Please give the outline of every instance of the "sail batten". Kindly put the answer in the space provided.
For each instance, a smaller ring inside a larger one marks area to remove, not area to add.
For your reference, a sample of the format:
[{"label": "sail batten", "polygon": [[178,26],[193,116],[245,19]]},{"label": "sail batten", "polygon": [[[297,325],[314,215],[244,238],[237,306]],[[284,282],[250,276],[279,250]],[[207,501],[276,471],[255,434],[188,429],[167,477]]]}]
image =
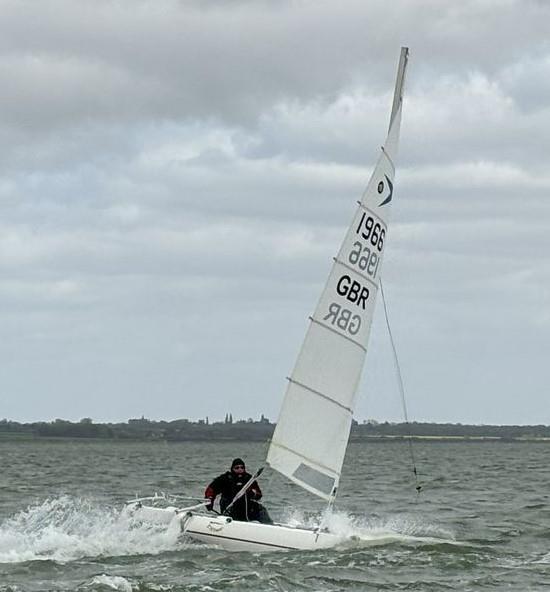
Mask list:
[{"label": "sail batten", "polygon": [[285,476],[292,481],[304,489],[321,497],[328,500],[335,487],[339,480],[340,475],[333,472],[331,468],[323,465],[319,463],[315,460],[307,457],[273,440],[270,445],[280,454],[289,456],[296,459],[296,467],[292,472]]},{"label": "sail batten", "polygon": [[395,166],[392,159],[385,149],[384,145],[383,147],[382,145],[381,150],[382,152],[387,159],[392,168],[392,170],[395,174]]},{"label": "sail batten", "polygon": [[289,381],[302,388],[309,391],[314,394],[330,402],[347,411],[353,415],[353,410],[350,408],[343,405],[334,398],[329,395],[323,393],[316,390],[305,384],[299,382],[290,378],[288,378]]},{"label": "sail batten", "polygon": [[300,457],[305,461],[314,465],[330,473],[331,471],[330,467],[325,466],[310,458],[304,456],[298,452],[287,447],[279,443],[272,439],[271,445],[275,446],[281,449],[296,455]]},{"label": "sail batten", "polygon": [[375,218],[380,222],[384,222],[384,218],[380,216],[374,211],[370,208],[365,205],[362,201],[358,201],[359,209],[363,211],[371,216]]},{"label": "sail batten", "polygon": [[378,284],[373,280],[365,273],[359,271],[337,257],[334,257],[333,259],[335,263],[345,268],[355,275],[356,275],[371,285],[374,290],[378,290]]},{"label": "sail batten", "polygon": [[357,341],[347,336],[340,333],[334,329],[330,326],[318,320],[313,317],[310,317],[311,322],[316,324],[321,327],[336,334],[341,338],[349,341],[358,347],[366,352],[366,347]]},{"label": "sail batten", "polygon": [[349,436],[358,387],[364,363],[378,288],[390,209],[393,197],[395,168],[401,118],[403,89],[408,53],[407,48],[402,48],[395,88],[388,135],[364,193],[333,264],[323,291],[313,314],[294,368],[289,379],[281,411],[266,460],[270,466],[303,488],[324,499],[331,499],[337,489]]}]

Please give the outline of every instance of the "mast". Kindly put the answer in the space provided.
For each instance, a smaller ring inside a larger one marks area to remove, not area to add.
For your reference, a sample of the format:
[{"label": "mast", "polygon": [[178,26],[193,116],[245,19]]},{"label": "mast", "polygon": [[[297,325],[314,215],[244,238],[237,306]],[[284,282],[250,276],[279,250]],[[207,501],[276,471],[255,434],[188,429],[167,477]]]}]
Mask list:
[{"label": "mast", "polygon": [[388,134],[391,129],[392,124],[398,111],[402,104],[406,69],[409,57],[409,49],[406,47],[402,47],[401,50],[395,86],[394,92],[393,101],[388,130]]},{"label": "mast", "polygon": [[268,452],[267,461],[270,466],[303,488],[330,502],[335,498],[349,437],[358,386],[365,359],[377,292],[391,204],[393,197],[395,169],[394,165],[398,147],[405,73],[408,60],[408,48],[402,48],[399,62],[388,135],[374,170],[338,253],[314,313],[288,384],[280,415]]}]

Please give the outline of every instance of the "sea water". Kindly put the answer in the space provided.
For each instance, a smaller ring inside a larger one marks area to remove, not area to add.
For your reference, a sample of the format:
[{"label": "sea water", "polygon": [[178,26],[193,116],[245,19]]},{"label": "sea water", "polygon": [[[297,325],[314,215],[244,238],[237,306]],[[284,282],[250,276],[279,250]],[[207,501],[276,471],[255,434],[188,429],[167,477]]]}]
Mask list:
[{"label": "sea water", "polygon": [[[176,520],[166,525],[139,524],[120,511],[127,498],[164,491],[201,499],[208,480],[225,470],[234,456],[244,457],[250,471],[259,467],[265,457],[265,448],[255,443],[237,442],[169,443],[78,441],[42,441],[0,442],[0,592],[70,591],[93,592],[155,592],[245,590],[302,591],[373,590],[550,590],[550,443],[454,442],[421,442],[413,445],[422,487],[420,495],[416,493],[408,445],[399,441],[350,444],[337,504],[327,520],[330,529],[346,536],[346,542],[338,548],[307,552],[231,553],[212,546],[197,544],[181,536]],[[299,524],[316,525],[325,505],[266,470],[261,480],[266,504],[274,518]]]}]

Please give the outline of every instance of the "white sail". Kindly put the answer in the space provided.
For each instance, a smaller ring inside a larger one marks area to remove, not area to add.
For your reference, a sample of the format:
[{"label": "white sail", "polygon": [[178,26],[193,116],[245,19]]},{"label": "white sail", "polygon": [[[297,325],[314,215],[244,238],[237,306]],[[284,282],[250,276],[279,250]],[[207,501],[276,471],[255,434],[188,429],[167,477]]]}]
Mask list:
[{"label": "white sail", "polygon": [[378,288],[383,253],[385,248],[388,219],[393,195],[394,165],[398,147],[404,81],[409,49],[402,48],[387,139],[362,199],[334,263],[325,287],[314,313],[288,384],[281,412],[268,452],[267,461],[270,466],[305,489],[327,500],[335,495],[339,480],[350,431],[357,389],[363,367]]}]

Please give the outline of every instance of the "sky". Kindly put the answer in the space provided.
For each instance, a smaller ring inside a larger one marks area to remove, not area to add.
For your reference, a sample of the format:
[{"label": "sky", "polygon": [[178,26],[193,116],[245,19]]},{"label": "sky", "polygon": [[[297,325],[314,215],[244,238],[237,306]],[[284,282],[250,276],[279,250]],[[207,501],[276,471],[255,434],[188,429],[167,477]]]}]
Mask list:
[{"label": "sky", "polygon": [[[21,421],[91,418],[95,421],[120,421],[143,416],[153,419],[248,417],[277,419],[286,383],[329,269],[385,140],[400,46],[410,47],[392,215],[381,274],[404,383],[409,420],[480,424],[550,424],[548,351],[550,342],[550,2],[527,0],[344,0],[202,1],[164,0],[0,0],[0,260],[0,417]],[[378,301],[356,413],[357,420],[402,421],[403,411],[382,305]]]}]

